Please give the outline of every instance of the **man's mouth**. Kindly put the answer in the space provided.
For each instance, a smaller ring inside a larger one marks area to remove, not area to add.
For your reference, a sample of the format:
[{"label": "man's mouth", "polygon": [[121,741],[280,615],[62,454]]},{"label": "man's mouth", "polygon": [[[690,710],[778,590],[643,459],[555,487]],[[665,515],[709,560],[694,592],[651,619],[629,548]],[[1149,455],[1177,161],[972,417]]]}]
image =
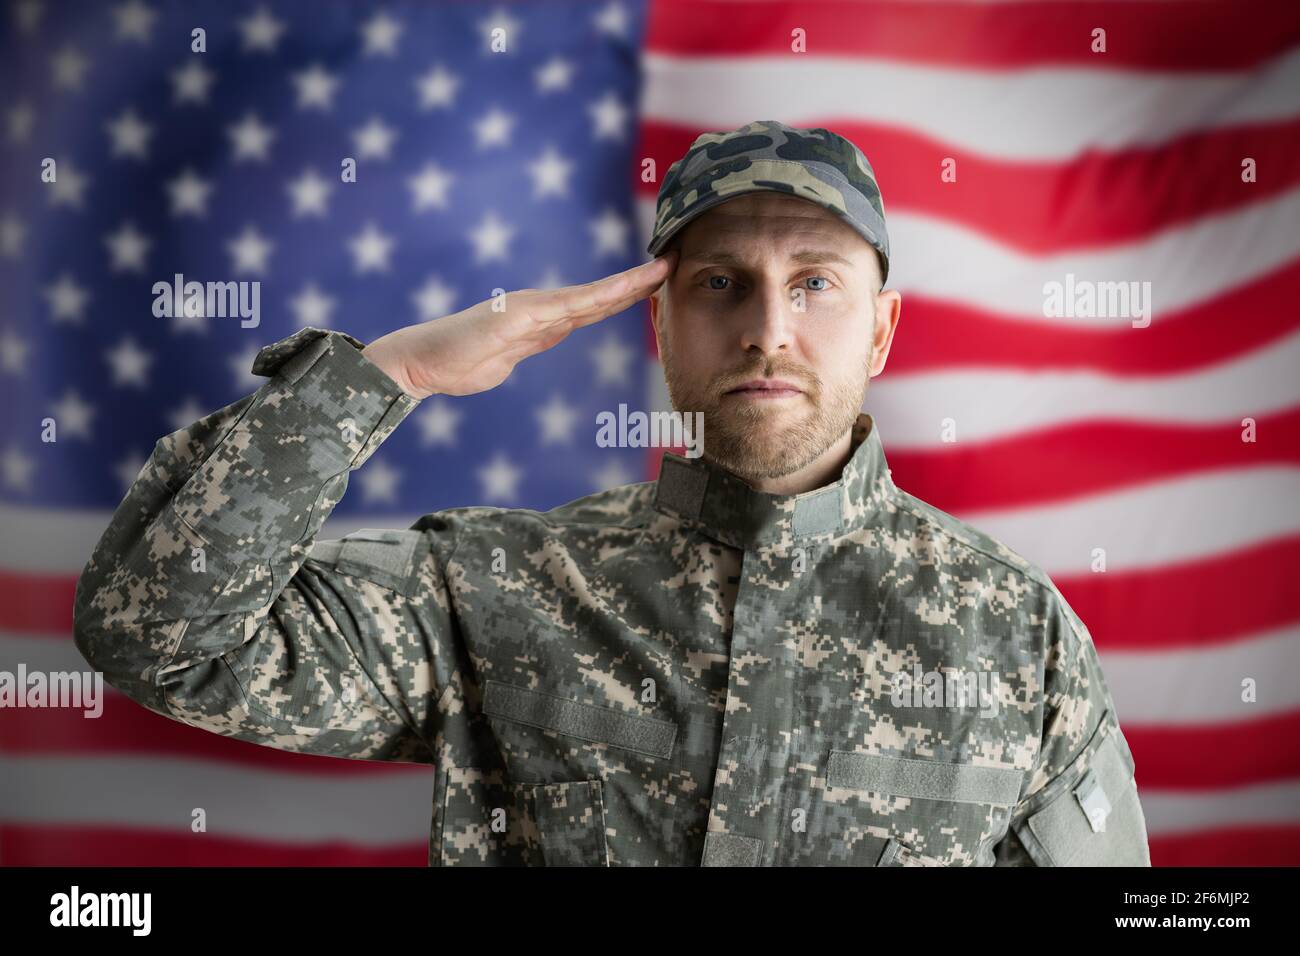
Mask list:
[{"label": "man's mouth", "polygon": [[725,393],[727,395],[756,400],[768,400],[794,397],[804,393],[796,384],[784,380],[772,379],[761,379],[747,382]]}]

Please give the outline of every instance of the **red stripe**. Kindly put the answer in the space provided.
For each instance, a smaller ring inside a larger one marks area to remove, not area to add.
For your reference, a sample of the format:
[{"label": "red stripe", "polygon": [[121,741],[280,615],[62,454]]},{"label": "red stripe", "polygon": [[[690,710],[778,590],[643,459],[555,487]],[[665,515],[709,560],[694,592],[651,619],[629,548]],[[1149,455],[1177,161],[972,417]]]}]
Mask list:
[{"label": "red stripe", "polygon": [[1281,825],[1250,826],[1156,837],[1149,836],[1148,842],[1153,866],[1173,867],[1184,866],[1300,866],[1300,826]]},{"label": "red stripe", "polygon": [[[1126,723],[1122,711],[1118,718],[1135,760],[1135,777],[1139,788],[1168,789],[1214,793],[1215,789],[1262,783],[1300,780],[1300,710],[1222,725],[1162,727]],[[1225,693],[1235,693],[1236,677],[1226,681]]]},{"label": "red stripe", "polygon": [[0,568],[0,630],[18,633],[64,637],[72,633],[73,605],[77,575],[39,574],[24,573],[10,568]]},{"label": "red stripe", "polygon": [[[1090,151],[1067,162],[1015,162],[1001,158],[988,158],[896,126],[882,126],[834,116],[800,116],[799,125],[827,127],[861,145],[882,185],[887,215],[900,210],[927,214],[962,225],[1023,252],[1041,254],[1081,247],[1104,246],[1139,240],[1157,231],[1273,198],[1300,183],[1300,155],[1294,147],[1300,136],[1300,117],[1286,122],[1238,126],[1192,134],[1158,144],[1111,151]],[[701,130],[645,120],[635,157],[655,157],[657,169],[666,171],[673,161],[683,155]],[[1251,184],[1241,181],[1242,157],[1252,157],[1267,174]],[[655,198],[659,182],[642,182],[638,167],[634,182],[639,195]],[[941,181],[941,163],[955,159],[956,182]]]},{"label": "red stripe", "polygon": [[1021,432],[989,441],[958,443],[931,450],[885,452],[895,484],[916,497],[956,516],[986,510],[1010,510],[1110,492],[1133,490],[1137,486],[1217,469],[1248,469],[1270,465],[1300,464],[1300,411],[1299,407],[1278,414],[1257,417],[1256,443],[1242,442],[1240,420],[1202,426],[1182,426],[1111,421],[1091,421],[1031,432]]},{"label": "red stripe", "polygon": [[217,761],[273,772],[359,776],[400,773],[425,775],[431,772],[429,765],[370,761],[287,752],[205,731],[156,714],[106,686],[102,716],[88,719],[78,710],[68,708],[6,709],[0,722],[0,754],[41,756],[95,754],[171,755]]},{"label": "red stripe", "polygon": [[[874,2],[870,4],[807,1],[796,4],[739,3],[722,0],[659,0],[650,7],[645,44],[650,53],[684,56],[793,56],[792,30],[805,30],[807,55],[871,57],[965,68],[1006,68],[1039,65],[1087,66],[1099,69],[1138,68],[1196,72],[1245,68],[1270,58],[1300,39],[1300,6],[1286,0],[1255,0],[1245,15],[1239,3],[1220,0],[1216,2],[1034,3],[999,4]],[[1105,54],[1091,52],[1092,31],[1099,26],[1108,32]]]},{"label": "red stripe", "polygon": [[[1292,304],[1300,297],[1300,257],[1266,275],[1177,312],[1159,313],[1148,328],[1134,329],[1128,323],[1104,330],[1071,327],[1051,321],[1025,321],[994,315],[958,302],[944,302],[905,292],[899,326],[888,357],[884,376],[906,372],[931,372],[970,367],[1054,371],[1084,370],[1119,376],[1181,373],[1242,357],[1300,329],[1300,318]],[[1224,316],[1238,316],[1230,335],[1224,335]]]},{"label": "red stripe", "polygon": [[0,865],[11,866],[400,866],[427,867],[428,846],[423,842],[376,848],[355,846],[342,841],[303,845],[274,843],[218,837],[213,835],[88,826],[44,826],[0,824]]},{"label": "red stripe", "polygon": [[1292,536],[1234,552],[1139,572],[1110,570],[1103,574],[1053,577],[1065,598],[1087,626],[1100,650],[1153,651],[1221,645],[1227,640],[1260,634],[1296,624],[1300,617],[1295,595],[1295,583],[1300,577],[1300,536]]}]

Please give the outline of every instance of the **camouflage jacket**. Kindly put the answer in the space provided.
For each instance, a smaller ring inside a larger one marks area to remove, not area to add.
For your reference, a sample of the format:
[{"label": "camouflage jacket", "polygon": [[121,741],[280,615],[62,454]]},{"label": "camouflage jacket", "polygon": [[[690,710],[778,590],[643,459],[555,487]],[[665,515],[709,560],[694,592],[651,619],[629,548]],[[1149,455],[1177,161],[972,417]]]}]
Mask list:
[{"label": "camouflage jacket", "polygon": [[545,512],[483,506],[430,512],[406,530],[364,530],[334,541],[316,538],[355,470],[418,404],[361,353],[362,342],[343,333],[307,328],[259,352],[253,370],[269,378],[255,393],[159,440],[87,564],[75,590],[76,646],[110,683],[152,710],[201,729],[289,751],[430,765],[434,769],[430,865],[1150,865],[1133,764],[1089,633],[1042,570],[985,535],[894,486],[870,415],[858,418],[852,456],[837,483],[796,496],[761,493],[703,459],[664,454],[659,479],[597,493]]}]

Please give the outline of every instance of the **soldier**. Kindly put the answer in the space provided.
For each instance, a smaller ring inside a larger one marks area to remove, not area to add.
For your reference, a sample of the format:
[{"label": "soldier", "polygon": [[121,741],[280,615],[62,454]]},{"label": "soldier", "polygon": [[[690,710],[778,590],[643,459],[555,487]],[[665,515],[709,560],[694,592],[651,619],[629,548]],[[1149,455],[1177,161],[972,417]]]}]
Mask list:
[{"label": "soldier", "polygon": [[[771,121],[700,136],[662,181],[648,263],[580,287],[511,292],[503,312],[486,303],[364,343],[346,333],[306,328],[260,351],[253,370],[269,379],[253,394],[161,439],[91,556],[75,592],[75,643],[112,684],[155,712],[216,733],[295,752],[429,764],[434,770],[430,865],[1150,865],[1133,764],[1088,631],[1043,570],[999,542],[894,486],[873,417],[860,411],[869,379],[883,370],[900,312],[900,294],[882,289],[890,263],[883,205],[871,167],[858,147],[826,129],[797,129]],[[547,511],[464,506],[427,514],[406,530],[363,530],[335,541],[316,538],[355,470],[426,396],[475,394],[500,384],[519,361],[652,294],[651,313],[674,409],[705,413],[704,457],[663,456],[660,478],[591,495]]]}]

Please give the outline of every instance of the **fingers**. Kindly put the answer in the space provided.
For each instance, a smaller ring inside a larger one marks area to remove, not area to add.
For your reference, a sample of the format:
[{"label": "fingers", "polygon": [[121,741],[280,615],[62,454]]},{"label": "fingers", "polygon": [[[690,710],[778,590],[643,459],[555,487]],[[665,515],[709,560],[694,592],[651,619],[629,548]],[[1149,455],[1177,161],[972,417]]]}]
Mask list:
[{"label": "fingers", "polygon": [[580,325],[598,320],[623,309],[653,292],[672,272],[676,264],[676,249],[667,254],[632,268],[589,283],[558,289],[530,303],[529,312],[535,319],[546,322],[565,321]]}]

